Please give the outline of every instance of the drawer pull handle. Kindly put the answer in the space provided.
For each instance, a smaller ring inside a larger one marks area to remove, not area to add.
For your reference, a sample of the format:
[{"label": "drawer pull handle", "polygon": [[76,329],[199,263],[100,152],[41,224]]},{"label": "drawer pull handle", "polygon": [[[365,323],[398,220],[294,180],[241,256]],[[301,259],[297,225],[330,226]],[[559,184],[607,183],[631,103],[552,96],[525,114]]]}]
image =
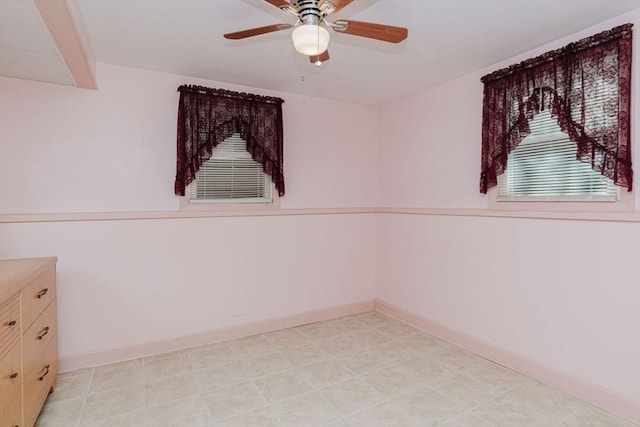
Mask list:
[{"label": "drawer pull handle", "polygon": [[36,294],[36,298],[41,298],[47,294],[48,292],[48,288],[44,288]]},{"label": "drawer pull handle", "polygon": [[40,382],[41,381],[43,381],[45,377],[49,374],[50,370],[50,365],[46,365],[43,371],[45,372],[39,377]]},{"label": "drawer pull handle", "polygon": [[16,372],[12,373],[9,377],[10,379],[14,379],[18,377],[18,374],[19,373]]},{"label": "drawer pull handle", "polygon": [[17,322],[16,320],[12,320],[8,322],[8,326],[14,326],[18,323]]},{"label": "drawer pull handle", "polygon": [[46,336],[48,333],[50,328],[47,326],[38,334],[37,339],[42,340],[44,336]]}]

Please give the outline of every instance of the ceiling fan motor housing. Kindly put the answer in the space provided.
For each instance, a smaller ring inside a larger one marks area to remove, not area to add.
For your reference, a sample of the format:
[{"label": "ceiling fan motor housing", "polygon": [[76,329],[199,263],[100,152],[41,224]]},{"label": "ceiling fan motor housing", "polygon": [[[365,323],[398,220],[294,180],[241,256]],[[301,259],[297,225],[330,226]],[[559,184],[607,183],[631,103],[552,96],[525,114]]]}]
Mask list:
[{"label": "ceiling fan motor housing", "polygon": [[325,14],[321,10],[319,6],[319,0],[293,0],[292,3],[297,9],[298,15],[300,22],[304,24],[319,25],[323,20]]}]

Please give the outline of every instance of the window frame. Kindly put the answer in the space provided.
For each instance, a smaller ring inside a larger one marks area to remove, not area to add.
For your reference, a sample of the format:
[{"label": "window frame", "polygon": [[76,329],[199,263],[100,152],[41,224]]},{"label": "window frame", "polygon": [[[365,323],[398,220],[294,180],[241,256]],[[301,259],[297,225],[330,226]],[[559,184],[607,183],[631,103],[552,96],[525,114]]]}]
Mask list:
[{"label": "window frame", "polygon": [[[198,199],[194,200],[190,199],[192,188],[197,185],[196,177],[185,189],[185,196],[180,196],[180,211],[233,211],[270,210],[279,208],[280,201],[278,192],[270,176],[262,171],[268,183],[271,193],[271,200],[262,199],[256,198],[255,201],[249,198],[239,199]],[[234,154],[241,152],[222,150],[217,157],[224,159],[231,159],[242,158]],[[211,158],[215,158],[216,151],[215,147]],[[232,138],[236,137],[236,133],[225,140],[226,141]],[[245,150],[243,154],[249,154]],[[238,134],[238,139],[242,140]]]},{"label": "window frame", "polygon": [[270,182],[272,194],[272,199],[271,203],[249,202],[234,203],[212,202],[205,202],[191,203],[188,191],[190,186],[195,183],[195,181],[188,185],[184,196],[179,196],[180,202],[180,211],[253,211],[276,210],[280,209],[280,198],[273,182]]},{"label": "window frame", "polygon": [[[632,170],[633,147],[632,92],[632,23],[627,23],[571,43],[565,46],[495,71],[482,77],[480,81],[484,84],[483,99],[480,192],[485,193],[497,184],[498,175],[505,170],[505,156],[525,136],[527,123],[532,111],[540,107],[552,108],[568,126],[568,133],[579,146],[582,154],[608,177],[621,187],[631,190],[633,185]],[[584,105],[596,106],[593,91],[575,90],[574,81],[585,82],[585,75],[600,74],[600,70],[608,70],[603,74],[617,86],[617,98],[610,100],[617,102],[617,121],[610,126],[603,123],[590,123],[591,112],[585,114]],[[548,88],[550,97],[546,96],[525,101],[534,86]],[[526,107],[525,111],[514,111],[509,105],[510,101]],[[606,155],[598,159],[593,155],[598,152]],[[577,102],[566,103],[562,100],[572,98]],[[575,104],[579,109],[565,108]],[[617,70],[610,67],[615,61]]]}]

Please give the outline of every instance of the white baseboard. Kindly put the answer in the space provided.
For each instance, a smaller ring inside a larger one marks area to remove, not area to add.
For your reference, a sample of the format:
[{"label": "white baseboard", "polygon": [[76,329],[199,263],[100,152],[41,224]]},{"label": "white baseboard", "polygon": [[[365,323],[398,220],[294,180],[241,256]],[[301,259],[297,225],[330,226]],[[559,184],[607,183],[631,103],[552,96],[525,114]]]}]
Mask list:
[{"label": "white baseboard", "polygon": [[376,310],[468,350],[490,360],[507,367],[574,396],[589,402],[606,410],[626,418],[636,423],[640,423],[640,403],[619,395],[600,386],[544,365],[518,354],[456,331],[433,321],[380,300],[376,299],[375,304]]},{"label": "white baseboard", "polygon": [[121,348],[111,349],[95,352],[65,356],[61,356],[59,360],[59,372],[63,373],[80,369],[94,367],[147,356],[182,350],[199,346],[277,330],[335,318],[367,311],[374,310],[374,300],[359,302],[280,317],[214,329],[200,334],[147,343]]}]

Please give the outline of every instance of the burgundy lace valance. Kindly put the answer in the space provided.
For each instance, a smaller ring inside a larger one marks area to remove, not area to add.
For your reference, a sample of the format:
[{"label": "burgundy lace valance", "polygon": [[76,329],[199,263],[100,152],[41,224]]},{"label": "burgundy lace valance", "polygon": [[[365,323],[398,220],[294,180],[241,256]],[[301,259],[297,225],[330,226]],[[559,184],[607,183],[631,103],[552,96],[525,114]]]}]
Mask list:
[{"label": "burgundy lace valance", "polygon": [[271,176],[280,197],[285,191],[283,169],[283,134],[282,99],[278,98],[189,85],[183,85],[178,88],[180,95],[177,130],[177,162],[175,186],[175,194],[184,196],[186,187],[192,182],[201,165],[211,157],[213,148],[235,133],[239,133],[242,139],[247,142],[247,150],[255,161],[262,164],[264,172]]},{"label": "burgundy lace valance", "polygon": [[630,119],[631,97],[631,62],[632,24],[626,24],[584,39],[561,48],[486,75],[481,80],[484,84],[482,132],[482,159],[480,183],[480,191],[484,193],[497,184],[497,177],[505,171],[508,155],[530,132],[529,123],[537,112],[548,108],[558,121],[560,127],[577,145],[577,159],[590,164],[592,169],[613,180],[615,184],[631,190],[633,177],[631,156]]}]

